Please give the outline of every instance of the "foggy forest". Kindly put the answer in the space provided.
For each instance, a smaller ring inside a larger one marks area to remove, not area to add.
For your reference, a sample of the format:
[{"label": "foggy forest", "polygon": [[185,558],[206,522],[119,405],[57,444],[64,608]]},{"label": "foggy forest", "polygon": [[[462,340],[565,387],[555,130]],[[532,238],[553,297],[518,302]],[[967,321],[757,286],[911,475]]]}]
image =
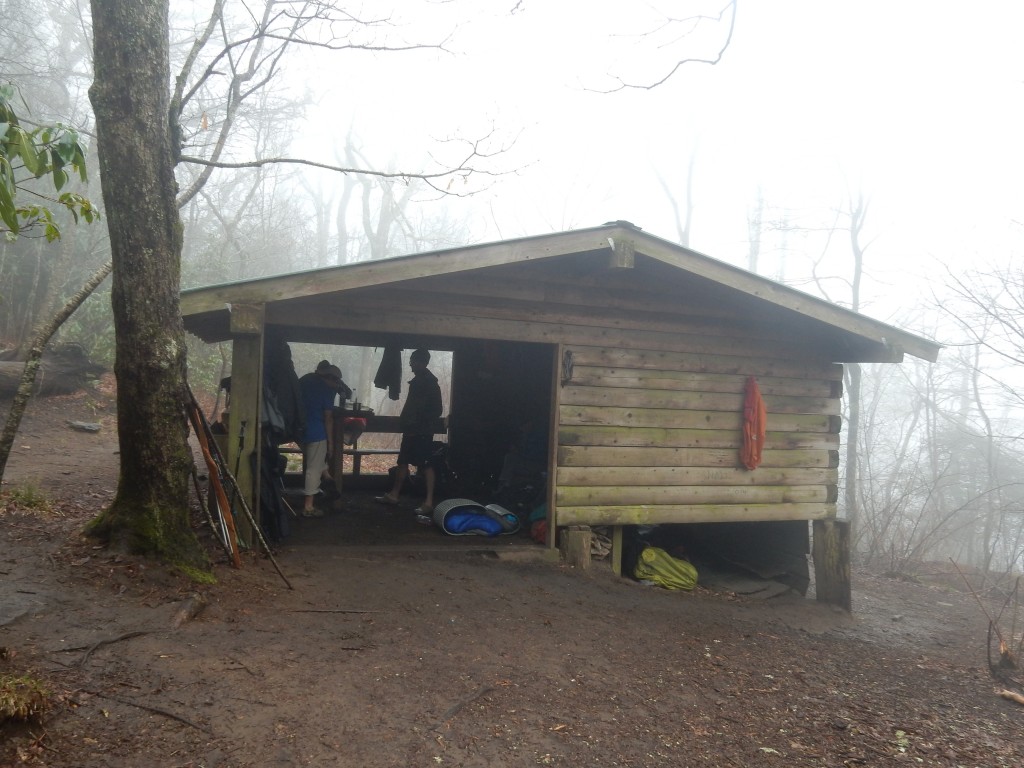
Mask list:
[{"label": "foggy forest", "polygon": [[[596,224],[619,213],[568,203],[587,183],[544,165],[544,150],[526,128],[507,115],[474,114],[475,92],[467,91],[457,107],[439,95],[438,111],[456,121],[449,134],[422,140],[417,109],[408,109],[407,146],[401,126],[377,131],[372,116],[393,118],[404,94],[384,79],[372,90],[364,83],[347,103],[330,105],[322,89],[381,70],[396,80],[439,55],[453,68],[464,37],[449,34],[449,17],[457,28],[458,8],[399,2],[390,13],[336,3],[171,4],[170,88],[179,117],[178,204],[184,228],[180,287],[189,288]],[[828,185],[810,185],[794,197],[768,183],[744,186],[729,210],[715,200],[715,168],[697,141],[683,140],[632,184],[643,209],[636,223],[653,233],[939,342],[944,348],[935,365],[909,358],[901,365],[847,365],[839,512],[853,523],[855,559],[877,570],[911,573],[923,563],[952,561],[1000,579],[1020,572],[1024,555],[1024,446],[1020,366],[1024,357],[1024,278],[1019,263],[1021,221],[1004,219],[1006,241],[976,257],[950,237],[948,251],[902,252],[927,268],[910,289],[890,278],[885,242],[901,212],[889,202],[876,204],[875,190],[854,173],[818,169],[817,179],[832,173]],[[12,86],[11,100],[24,126],[65,125],[77,130],[86,149],[87,185],[72,176],[66,186],[102,209],[90,89],[93,58],[89,4],[75,0],[1,0],[0,83]],[[22,359],[36,332],[111,259],[105,222],[76,221],[59,205],[52,212],[61,234],[52,242],[37,229],[0,242],[0,336],[9,359]],[[630,108],[642,119],[644,100],[666,99],[671,89],[740,55],[745,39],[729,27],[744,28],[745,6],[713,5],[704,24],[682,19],[668,38],[639,35],[634,43],[684,64],[674,69],[655,56],[635,71],[601,81],[622,62],[579,57],[595,79],[578,87],[609,116]],[[108,279],[61,326],[48,345],[79,347],[94,364],[112,368],[116,350]],[[189,380],[197,388],[213,393],[228,364],[230,349],[193,342],[188,349]],[[337,354],[357,392],[370,393],[368,362],[352,351]],[[545,199],[562,196],[564,207],[536,215],[522,199],[542,185]],[[499,25],[531,11],[532,2],[487,4]],[[52,196],[49,179],[17,178],[21,195]],[[311,370],[325,350],[303,345],[294,352],[298,371]],[[728,241],[709,236],[711,218],[727,220]]]}]

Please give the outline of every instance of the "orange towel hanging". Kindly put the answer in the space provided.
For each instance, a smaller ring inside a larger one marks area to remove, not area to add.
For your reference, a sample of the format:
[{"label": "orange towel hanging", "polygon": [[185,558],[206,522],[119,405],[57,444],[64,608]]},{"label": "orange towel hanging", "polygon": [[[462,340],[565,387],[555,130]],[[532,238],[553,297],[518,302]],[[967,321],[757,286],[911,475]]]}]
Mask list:
[{"label": "orange towel hanging", "polygon": [[755,377],[751,376],[747,380],[745,389],[743,431],[743,440],[740,455],[742,465],[750,470],[757,468],[762,460],[762,454],[766,433],[766,425],[767,413],[765,404]]}]

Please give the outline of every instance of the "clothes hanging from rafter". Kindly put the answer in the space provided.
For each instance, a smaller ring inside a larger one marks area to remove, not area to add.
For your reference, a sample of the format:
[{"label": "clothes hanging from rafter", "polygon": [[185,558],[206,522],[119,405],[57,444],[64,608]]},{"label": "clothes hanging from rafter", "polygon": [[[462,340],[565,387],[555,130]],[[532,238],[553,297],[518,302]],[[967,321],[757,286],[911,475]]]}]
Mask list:
[{"label": "clothes hanging from rafter", "polygon": [[385,347],[382,358],[374,379],[374,385],[379,388],[388,390],[388,397],[392,400],[398,400],[401,394],[402,362],[401,356],[402,348]]}]

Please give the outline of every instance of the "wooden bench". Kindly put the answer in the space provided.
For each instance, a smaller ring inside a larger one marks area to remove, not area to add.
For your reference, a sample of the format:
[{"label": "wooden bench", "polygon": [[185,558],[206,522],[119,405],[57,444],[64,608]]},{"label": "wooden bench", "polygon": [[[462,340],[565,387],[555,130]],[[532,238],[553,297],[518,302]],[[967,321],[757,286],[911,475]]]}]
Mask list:
[{"label": "wooden bench", "polygon": [[[355,412],[344,409],[336,409],[334,421],[335,445],[344,445],[344,419],[349,418],[361,418],[366,420],[366,426],[363,433],[401,434],[400,417],[371,415],[364,411]],[[335,457],[331,468],[332,476],[340,478],[342,473],[344,456],[352,456],[352,475],[359,476],[361,469],[361,460],[362,456],[383,455],[398,455],[399,448],[360,448],[356,437],[351,446],[347,446]],[[441,418],[436,422],[434,434],[445,434],[447,430],[447,419]]]},{"label": "wooden bench", "polygon": [[352,457],[352,475],[359,476],[361,469],[361,459],[363,456],[384,455],[398,455],[400,449],[382,448],[358,448],[358,441],[355,441],[351,447],[344,447],[341,454]]}]

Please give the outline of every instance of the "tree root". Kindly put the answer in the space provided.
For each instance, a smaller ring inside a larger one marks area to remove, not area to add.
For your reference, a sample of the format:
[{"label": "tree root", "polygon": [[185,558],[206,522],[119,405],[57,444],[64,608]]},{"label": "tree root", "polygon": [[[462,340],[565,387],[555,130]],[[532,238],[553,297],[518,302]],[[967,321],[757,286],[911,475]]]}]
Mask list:
[{"label": "tree root", "polygon": [[85,693],[93,695],[122,704],[135,707],[139,709],[163,716],[204,732],[212,736],[213,732],[209,728],[195,723],[181,716],[163,709],[140,703],[92,690],[80,689]]},{"label": "tree root", "polygon": [[[113,644],[125,640],[148,634],[150,632],[140,630],[128,632],[117,637],[98,641],[90,647],[79,661],[77,666],[83,667],[88,659],[94,651],[103,646]],[[82,648],[66,649],[69,650],[79,650]]]}]

